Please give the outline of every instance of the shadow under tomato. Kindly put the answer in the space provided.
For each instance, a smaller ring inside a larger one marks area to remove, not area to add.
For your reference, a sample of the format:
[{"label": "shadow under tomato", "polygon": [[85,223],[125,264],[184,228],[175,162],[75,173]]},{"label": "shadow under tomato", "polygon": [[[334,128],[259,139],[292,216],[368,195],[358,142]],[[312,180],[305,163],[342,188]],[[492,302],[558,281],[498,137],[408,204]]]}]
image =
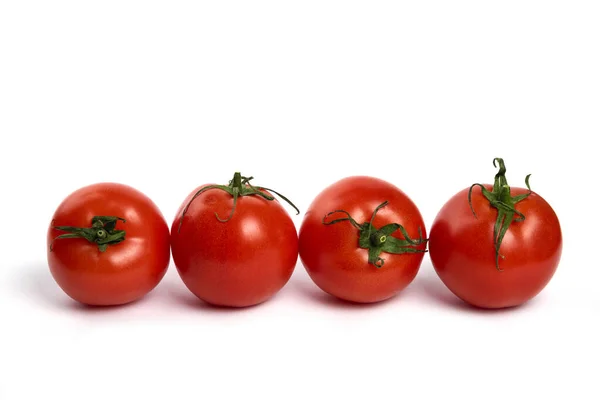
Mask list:
[{"label": "shadow under tomato", "polygon": [[389,299],[382,301],[371,303],[357,303],[341,299],[327,293],[322,290],[308,278],[303,279],[297,279],[290,281],[289,285],[305,299],[308,299],[321,306],[331,307],[342,310],[374,309],[387,306],[403,297],[405,295],[404,291]]},{"label": "shadow under tomato", "polygon": [[443,305],[457,311],[481,315],[491,315],[502,314],[524,310],[530,307],[535,302],[535,298],[524,304],[518,306],[495,309],[490,309],[478,307],[470,304],[457,297],[447,288],[435,273],[431,265],[431,270],[423,271],[417,278],[413,284],[416,288],[424,293],[436,303]]},{"label": "shadow under tomato", "polygon": [[17,293],[26,297],[31,300],[45,304],[59,305],[63,305],[71,300],[60,288],[51,276],[48,266],[38,263],[32,263],[19,266],[15,269],[16,273],[13,278],[13,288]]},{"label": "shadow under tomato", "polygon": [[147,300],[148,294],[142,298],[125,304],[115,305],[100,306],[96,305],[91,305],[83,304],[71,299],[67,307],[72,310],[88,314],[94,314],[109,313],[127,309],[135,305],[140,304]]},{"label": "shadow under tomato", "polygon": [[272,298],[264,302],[252,306],[242,307],[221,306],[208,303],[200,299],[187,289],[183,283],[169,282],[165,283],[166,289],[170,296],[178,305],[182,305],[190,309],[205,312],[231,314],[242,313],[259,308],[273,299]]},{"label": "shadow under tomato", "polygon": [[107,306],[95,306],[83,304],[76,301],[65,294],[51,276],[48,266],[41,263],[32,263],[19,266],[16,270],[18,271],[13,280],[13,287],[17,294],[24,296],[28,300],[46,307],[57,309],[74,311],[89,314],[106,313],[124,309],[144,301],[149,295],[135,301],[121,305]]}]

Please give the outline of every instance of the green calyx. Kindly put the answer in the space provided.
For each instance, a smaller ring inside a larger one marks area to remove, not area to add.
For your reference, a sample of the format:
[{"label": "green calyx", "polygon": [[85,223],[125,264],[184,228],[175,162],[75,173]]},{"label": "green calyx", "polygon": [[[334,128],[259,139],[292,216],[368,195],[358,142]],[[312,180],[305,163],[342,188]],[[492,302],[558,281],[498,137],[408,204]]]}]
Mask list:
[{"label": "green calyx", "polygon": [[525,181],[526,186],[529,192],[518,196],[511,196],[510,187],[505,176],[506,168],[502,158],[496,158],[492,161],[495,168],[497,161],[499,170],[495,176],[493,188],[491,192],[481,184],[477,183],[471,186],[468,195],[469,204],[474,216],[477,217],[472,204],[472,193],[474,186],[480,186],[483,196],[489,201],[490,205],[498,210],[498,213],[494,228],[493,238],[495,247],[496,269],[502,271],[499,265],[499,261],[500,257],[505,258],[500,253],[500,247],[504,237],[510,226],[513,221],[520,222],[525,220],[525,215],[515,209],[516,204],[526,198],[532,193],[529,183],[530,174],[526,176]]},{"label": "green calyx", "polygon": [[[423,253],[427,250],[422,250],[417,247],[427,242],[428,239],[423,238],[421,228],[418,228],[419,234],[419,239],[412,239],[402,225],[395,223],[386,225],[379,229],[374,227],[373,222],[375,216],[379,210],[387,205],[389,201],[385,201],[375,209],[369,222],[365,222],[361,224],[354,220],[348,212],[344,210],[336,210],[329,213],[323,218],[323,224],[330,225],[345,221],[349,221],[353,226],[357,228],[360,234],[358,243],[360,248],[368,249],[369,253],[368,262],[378,268],[383,267],[385,260],[379,256],[383,252],[393,254],[416,253]],[[342,213],[347,216],[330,221],[326,221],[327,218],[336,213]],[[391,236],[398,229],[406,239],[403,240]]]},{"label": "green calyx", "polygon": [[233,179],[229,181],[228,185],[213,185],[207,186],[197,191],[192,198],[186,205],[182,212],[178,228],[178,232],[180,232],[184,217],[193,201],[204,192],[215,189],[222,190],[233,196],[233,206],[228,217],[224,219],[222,218],[215,212],[216,219],[222,222],[228,222],[234,215],[237,205],[238,198],[245,196],[259,196],[268,201],[272,201],[276,198],[264,192],[265,190],[274,193],[293,207],[299,215],[299,210],[288,198],[274,190],[259,186],[253,186],[250,182],[254,177],[243,177],[240,172],[235,172]]},{"label": "green calyx", "polygon": [[79,238],[86,239],[89,243],[96,243],[100,252],[105,252],[109,245],[113,245],[121,242],[125,240],[125,231],[115,229],[118,221],[126,222],[123,218],[111,216],[94,216],[92,219],[92,226],[87,228],[68,226],[54,226],[52,228],[69,233],[60,235],[54,238],[50,246],[50,251],[53,250],[54,241],[58,239]]}]

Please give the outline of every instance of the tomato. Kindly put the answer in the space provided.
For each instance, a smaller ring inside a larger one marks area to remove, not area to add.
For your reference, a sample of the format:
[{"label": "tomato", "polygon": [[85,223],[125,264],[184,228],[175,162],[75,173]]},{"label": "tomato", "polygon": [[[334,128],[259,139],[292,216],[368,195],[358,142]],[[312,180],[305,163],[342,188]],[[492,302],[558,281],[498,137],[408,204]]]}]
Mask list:
[{"label": "tomato", "polygon": [[411,283],[419,270],[426,247],[426,231],[422,217],[417,207],[403,191],[388,182],[373,177],[355,176],[345,178],[325,188],[313,201],[306,213],[300,229],[299,240],[299,255],[304,266],[314,283],[325,292],[344,300],[361,303],[377,302],[393,297]]},{"label": "tomato", "polygon": [[115,183],[99,183],[80,188],[64,199],[53,215],[47,234],[47,255],[51,274],[61,288],[74,300],[89,305],[116,305],[128,303],[143,297],[161,281],[167,270],[170,261],[169,230],[165,219],[155,204],[144,194],[129,186]]},{"label": "tomato", "polygon": [[200,299],[210,304],[219,306],[242,307],[260,304],[273,296],[289,281],[298,258],[298,240],[295,226],[289,215],[269,192],[278,193],[269,189],[251,186],[250,179],[243,177],[237,172],[229,185],[203,185],[194,190],[185,200],[179,209],[171,227],[171,239],[173,259],[179,274],[188,289]]},{"label": "tomato", "polygon": [[498,161],[499,169],[494,184],[476,184],[459,192],[450,199],[438,213],[431,228],[429,247],[430,255],[435,271],[447,287],[457,296],[466,302],[482,308],[502,308],[520,305],[534,297],[548,284],[557,269],[562,249],[562,236],[559,220],[551,206],[539,195],[529,190],[529,175],[526,179],[526,188],[509,188],[505,175],[506,170],[503,159],[494,159],[494,167]]}]

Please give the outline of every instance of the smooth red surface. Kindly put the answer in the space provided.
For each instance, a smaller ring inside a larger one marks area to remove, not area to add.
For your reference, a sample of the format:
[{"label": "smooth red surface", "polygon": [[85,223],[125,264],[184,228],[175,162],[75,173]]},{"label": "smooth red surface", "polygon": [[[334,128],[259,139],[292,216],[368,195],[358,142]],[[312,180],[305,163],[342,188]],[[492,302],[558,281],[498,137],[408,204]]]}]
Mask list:
[{"label": "smooth red surface", "polygon": [[[402,254],[398,255],[385,253],[379,255],[386,261],[381,269],[368,263],[368,250],[358,247],[358,230],[347,221],[329,225],[323,225],[323,217],[329,212],[340,209],[347,211],[359,223],[369,221],[376,207],[387,200],[390,204],[378,211],[373,223],[377,229],[391,223],[401,223],[413,239],[418,238],[418,228],[421,227],[423,238],[427,234],[422,217],[416,206],[403,191],[388,182],[372,177],[356,176],[342,179],[323,190],[313,201],[306,213],[300,229],[299,240],[300,258],[311,278],[322,290],[336,297],[353,302],[368,303],[385,300],[397,294],[412,282],[418,271],[425,253]],[[396,231],[392,236],[405,239],[400,232]],[[337,214],[328,218],[333,219],[344,216]]]},{"label": "smooth red surface", "polygon": [[[516,205],[516,209],[526,216],[525,221],[512,223],[501,244],[500,253],[505,257],[500,259],[499,265],[503,271],[496,270],[493,231],[498,211],[493,208],[481,193],[481,188],[473,188],[472,204],[478,217],[474,217],[468,202],[468,189],[463,190],[451,198],[441,209],[433,223],[430,234],[429,251],[433,265],[438,275],[447,287],[456,295],[468,303],[483,308],[501,308],[519,305],[533,298],[548,284],[558,266],[562,250],[562,235],[558,218],[551,206],[541,197],[534,193]],[[511,196],[519,195],[528,192],[522,188],[511,188]],[[485,185],[490,191],[492,185]]]},{"label": "smooth red surface", "polygon": [[171,228],[172,253],[176,267],[183,281],[190,291],[203,300],[214,305],[238,307],[250,306],[261,303],[275,295],[288,281],[291,276],[298,258],[298,241],[296,229],[289,215],[277,200],[269,201],[257,196],[246,196],[238,198],[237,208],[230,221],[224,222],[217,220],[215,212],[223,219],[229,215],[233,205],[233,197],[224,191],[216,189],[208,190],[194,200],[184,217],[180,233],[178,231],[182,210],[199,187],[187,197],[178,211]]},{"label": "smooth red surface", "polygon": [[[125,185],[113,183],[100,183],[81,188],[64,199],[54,214],[47,233],[48,261],[52,275],[61,288],[73,299],[85,304],[94,305],[113,305],[124,304],[139,299],[149,292],[160,282],[167,270],[170,259],[169,236],[168,226],[157,206],[146,196],[135,189]],[[65,233],[52,228],[52,226],[64,226],[91,227],[91,221],[94,216],[116,216],[126,219],[125,223],[119,221],[115,229],[127,231],[124,242],[109,246],[104,253],[100,252],[97,245],[80,238],[54,240],[53,250],[50,252],[50,244],[55,237]]]}]

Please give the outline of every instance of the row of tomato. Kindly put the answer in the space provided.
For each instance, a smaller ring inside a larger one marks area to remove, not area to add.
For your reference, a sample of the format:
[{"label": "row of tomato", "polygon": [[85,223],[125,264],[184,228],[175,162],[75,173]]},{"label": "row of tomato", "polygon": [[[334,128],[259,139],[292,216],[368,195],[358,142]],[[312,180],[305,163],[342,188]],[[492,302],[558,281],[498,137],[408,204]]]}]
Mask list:
[{"label": "row of tomato", "polygon": [[447,201],[435,219],[428,237],[420,211],[412,200],[393,184],[373,177],[357,176],[345,178],[325,188],[313,201],[305,213],[299,232],[276,195],[298,210],[289,199],[274,190],[252,185],[252,179],[236,173],[228,185],[202,185],[185,198],[170,228],[154,201],[132,187],[114,183],[100,183],[84,187],[67,196],[56,210],[48,230],[48,261],[51,272],[58,285],[73,299],[89,305],[116,305],[138,300],[157,286],[165,274],[172,256],[179,275],[189,290],[207,303],[223,306],[243,307],[267,301],[289,281],[299,256],[311,279],[324,291],[343,300],[365,303],[382,301],[396,295],[413,281],[428,250],[437,275],[455,295],[473,305],[486,308],[510,307],[524,303],[539,293],[553,277],[561,256],[562,238],[559,220],[550,205],[540,196],[530,190],[528,175],[525,188],[509,188],[504,161],[498,158],[493,163],[499,168],[493,184],[475,184],[459,192]]}]

